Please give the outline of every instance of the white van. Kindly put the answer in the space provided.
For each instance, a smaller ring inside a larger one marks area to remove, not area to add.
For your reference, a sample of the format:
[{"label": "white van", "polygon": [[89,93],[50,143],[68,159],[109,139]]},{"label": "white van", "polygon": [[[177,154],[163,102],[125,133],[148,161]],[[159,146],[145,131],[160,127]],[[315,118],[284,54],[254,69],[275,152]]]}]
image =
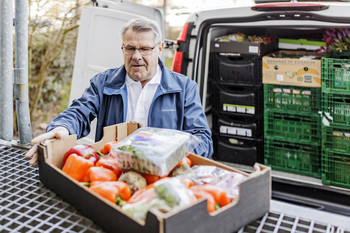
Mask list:
[{"label": "white van", "polygon": [[[346,194],[338,204],[341,206],[350,204],[349,200],[350,174],[350,153],[346,152],[338,157],[324,157],[330,155],[339,155],[321,145],[322,133],[321,127],[317,132],[318,142],[314,144],[313,137],[310,143],[303,147],[296,147],[298,143],[291,142],[279,143],[268,141],[266,134],[269,122],[256,112],[255,122],[248,121],[247,110],[237,101],[242,100],[246,102],[254,101],[256,111],[264,100],[263,85],[257,81],[260,77],[259,70],[254,73],[255,65],[262,67],[262,64],[253,62],[247,58],[233,54],[229,49],[226,53],[221,43],[215,43],[216,39],[235,34],[239,32],[247,35],[274,35],[278,38],[283,38],[321,42],[326,30],[332,28],[350,28],[350,3],[342,2],[284,2],[270,1],[273,3],[263,3],[248,7],[241,7],[203,11],[192,14],[187,21],[177,42],[178,48],[174,58],[173,69],[190,77],[199,84],[202,101],[209,119],[212,119],[212,131],[219,134],[219,139],[214,138],[214,157],[229,161],[229,156],[240,154],[248,159],[252,158],[270,165],[277,165],[273,172],[273,198],[288,199],[293,202],[309,204],[315,208],[324,209],[333,209],[333,207],[326,207],[323,202],[313,202],[315,197],[328,196],[324,201],[333,201],[341,193]],[[217,96],[221,98],[229,98],[236,101],[235,113],[244,118],[239,126],[223,116],[229,113],[222,109],[223,103],[217,100]],[[258,56],[260,51],[257,47],[249,45],[244,53],[238,55],[250,56]],[[293,49],[303,51],[310,49],[304,44],[292,44]],[[284,161],[274,161],[282,158],[281,153],[288,149],[297,153],[285,153]],[[321,101],[321,88],[319,88],[317,97],[318,105]],[[342,101],[349,103],[349,97],[339,99],[338,104]],[[239,159],[234,162],[251,163],[251,161]],[[305,175],[303,168],[315,173]],[[256,80],[247,80],[247,76],[251,77],[256,74]],[[305,161],[299,160],[308,160],[306,167],[300,168]],[[250,132],[251,137],[243,139],[239,135],[247,136]],[[261,149],[260,141],[266,141],[263,144],[265,148]],[[324,123],[319,117],[318,127]],[[319,170],[312,170],[316,162]],[[302,117],[309,121],[310,114]],[[331,164],[330,158],[336,160],[335,164]],[[339,124],[338,128],[347,129],[346,123],[343,128]],[[246,60],[242,65],[238,59]],[[278,117],[272,122],[277,125]],[[346,213],[345,209],[335,211]],[[231,151],[230,155],[221,153]],[[244,109],[238,110],[237,104]],[[233,79],[228,82],[228,76]],[[234,85],[233,91],[228,91]],[[305,203],[305,197],[310,198]],[[287,45],[278,43],[282,47]],[[347,103],[343,107],[350,107]],[[315,133],[310,130],[309,135]],[[331,133],[326,132],[326,137]],[[300,153],[304,156],[299,158]],[[343,69],[348,70],[349,66]],[[334,186],[340,186],[346,189]]]},{"label": "white van", "polygon": [[[260,2],[253,6],[236,7],[195,12],[190,15],[177,41],[173,70],[186,75],[198,83],[203,104],[214,135],[219,137],[214,142],[214,149],[225,151],[232,151],[232,155],[239,154],[241,159],[233,160],[235,166],[249,171],[249,166],[255,162],[267,162],[264,158],[264,128],[267,124],[263,113],[264,87],[262,83],[262,56],[279,49],[278,38],[321,42],[324,32],[330,28],[350,28],[350,3],[342,2],[282,2],[262,3],[265,1],[255,1]],[[144,16],[157,21],[164,27],[161,12],[153,8],[125,1],[113,1],[99,0],[97,6],[87,7],[82,13],[77,46],[70,100],[80,97],[93,75],[110,68],[120,66],[123,62],[120,50],[121,40],[119,33],[121,25],[125,24],[129,19]],[[349,216],[350,211],[350,165],[344,166],[345,170],[343,176],[349,181],[342,186],[332,186],[336,183],[323,184],[326,178],[321,175],[322,161],[321,129],[317,132],[318,143],[311,142],[297,151],[310,152],[310,158],[314,155],[317,159],[308,160],[307,165],[312,167],[316,162],[319,170],[312,170],[311,175],[299,172],[297,163],[284,170],[278,169],[273,171],[273,199],[286,201],[313,209],[319,209]],[[264,53],[254,45],[248,46],[246,51],[241,53],[221,50],[220,43],[215,43],[218,38],[237,34],[237,32],[247,35],[273,35],[277,38],[273,46]],[[231,113],[223,113],[222,106],[217,106],[217,98],[225,98],[239,101],[225,106],[232,109]],[[292,48],[301,51],[309,49],[304,43],[291,44]],[[295,152],[297,141],[283,147]],[[214,159],[222,159],[230,164],[230,159],[214,155]],[[298,163],[298,155],[291,153],[289,158],[296,158],[293,162]],[[229,75],[234,75],[237,82],[227,81]],[[312,117],[307,114],[300,113],[302,118]],[[94,131],[87,137],[94,140]],[[338,223],[343,226],[349,227],[350,223]],[[233,122],[231,116],[240,123]],[[278,114],[285,114],[281,110]]]}]

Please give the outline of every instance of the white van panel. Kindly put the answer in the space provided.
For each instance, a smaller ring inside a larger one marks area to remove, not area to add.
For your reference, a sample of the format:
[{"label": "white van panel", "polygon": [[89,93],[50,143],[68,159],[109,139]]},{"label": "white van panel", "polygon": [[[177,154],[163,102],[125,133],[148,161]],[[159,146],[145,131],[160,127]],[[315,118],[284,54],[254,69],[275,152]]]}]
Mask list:
[{"label": "white van panel", "polygon": [[[123,58],[121,48],[122,42],[120,34],[121,27],[127,23],[130,19],[142,17],[146,17],[158,22],[163,30],[163,24],[161,12],[154,8],[128,2],[123,2],[99,1],[100,7],[87,7],[82,12],[76,50],[74,69],[70,97],[70,105],[74,99],[81,97],[84,90],[89,86],[90,80],[93,76],[108,69],[118,67],[123,64]],[[96,119],[91,126],[91,133],[85,138],[86,142],[93,142],[95,137]]]}]

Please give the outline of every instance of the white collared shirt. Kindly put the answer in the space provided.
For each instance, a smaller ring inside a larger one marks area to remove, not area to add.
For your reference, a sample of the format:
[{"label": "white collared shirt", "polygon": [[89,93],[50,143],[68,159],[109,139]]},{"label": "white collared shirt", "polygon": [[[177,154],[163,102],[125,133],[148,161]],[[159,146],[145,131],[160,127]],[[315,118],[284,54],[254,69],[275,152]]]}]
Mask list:
[{"label": "white collared shirt", "polygon": [[148,119],[149,109],[157,89],[160,84],[162,72],[158,64],[157,72],[153,78],[142,88],[141,82],[132,80],[126,73],[126,81],[128,101],[126,121],[135,121],[141,123],[145,128],[148,124]]}]

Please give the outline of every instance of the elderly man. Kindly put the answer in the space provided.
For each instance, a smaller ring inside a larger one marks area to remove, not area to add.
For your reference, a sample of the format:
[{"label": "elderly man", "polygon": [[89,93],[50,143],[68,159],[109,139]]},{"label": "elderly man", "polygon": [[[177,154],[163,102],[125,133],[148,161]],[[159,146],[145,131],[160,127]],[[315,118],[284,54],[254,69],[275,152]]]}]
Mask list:
[{"label": "elderly man", "polygon": [[211,135],[207,120],[202,108],[197,84],[186,76],[170,71],[159,58],[161,54],[164,44],[158,24],[150,20],[141,18],[129,21],[122,29],[121,34],[123,43],[121,47],[124,59],[124,65],[98,74],[91,79],[90,85],[85,91],[82,97],[74,101],[70,107],[54,119],[47,127],[47,133],[40,135],[32,140],[33,148],[26,153],[26,158],[33,157],[30,164],[37,164],[37,143],[54,138],[61,138],[70,134],[77,134],[78,138],[86,136],[90,131],[90,122],[97,117],[96,142],[102,138],[103,127],[127,121],[136,121],[145,126],[181,130],[197,136],[201,139],[201,143],[194,149],[194,153],[207,157],[211,157],[213,150]]}]

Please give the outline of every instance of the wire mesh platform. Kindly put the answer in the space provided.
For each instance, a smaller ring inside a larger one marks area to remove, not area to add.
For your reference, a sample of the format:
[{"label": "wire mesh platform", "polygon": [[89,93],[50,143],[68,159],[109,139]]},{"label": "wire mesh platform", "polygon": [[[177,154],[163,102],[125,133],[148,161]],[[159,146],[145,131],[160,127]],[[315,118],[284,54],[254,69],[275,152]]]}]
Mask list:
[{"label": "wire mesh platform", "polygon": [[0,226],[0,232],[91,232],[91,233],[103,231],[89,219],[83,216],[74,208],[64,201],[53,192],[45,188],[39,180],[38,167],[28,165],[29,160],[24,158],[25,150],[18,149],[0,145],[0,209],[1,213]]},{"label": "wire mesh platform", "polygon": [[266,213],[264,217],[240,229],[239,233],[251,233],[255,232],[266,233],[272,232],[285,233],[289,232],[302,233],[306,232],[323,233],[349,233],[350,231],[345,230],[342,228],[334,226],[330,224],[326,224],[317,222],[312,220],[305,219],[293,216],[286,215],[282,213],[278,213],[270,211],[269,213]]},{"label": "wire mesh platform", "polygon": [[[92,221],[84,216],[54,193],[46,188],[39,180],[38,167],[29,165],[28,160],[24,158],[25,150],[7,146],[0,144],[0,233],[11,232],[84,232],[88,233],[103,232],[103,230]],[[262,218],[240,229],[239,233],[264,232],[303,232],[350,233],[350,231],[328,224],[321,223],[293,216],[286,215],[278,212],[271,211]]]}]

